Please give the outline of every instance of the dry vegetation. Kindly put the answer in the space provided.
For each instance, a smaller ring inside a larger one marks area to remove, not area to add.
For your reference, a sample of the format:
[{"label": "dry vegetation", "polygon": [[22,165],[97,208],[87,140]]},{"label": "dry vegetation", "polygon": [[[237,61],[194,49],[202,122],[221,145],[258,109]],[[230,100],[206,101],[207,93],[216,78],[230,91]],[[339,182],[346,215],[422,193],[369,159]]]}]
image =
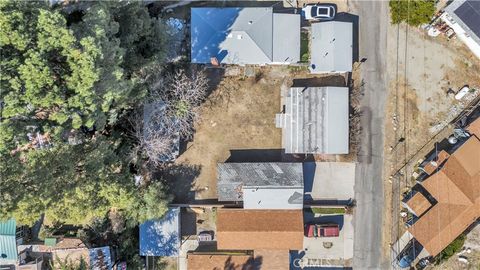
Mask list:
[{"label": "dry vegetation", "polygon": [[196,190],[195,199],[209,199],[216,198],[216,163],[226,161],[230,156],[230,150],[271,149],[281,149],[281,130],[275,127],[274,117],[280,110],[280,86],[284,80],[283,76],[278,76],[274,72],[270,72],[270,66],[257,70],[257,76],[252,77],[236,76],[223,78],[212,94],[208,97],[201,110],[202,120],[195,127],[195,134],[192,142],[188,143],[186,150],[177,160],[175,164],[181,164],[200,167],[200,173],[192,185],[192,190]]},{"label": "dry vegetation", "polygon": [[[406,228],[399,216],[401,194],[415,184],[412,174],[418,161],[433,148],[434,142],[442,140],[453,131],[448,124],[457,115],[468,102],[468,100],[460,102],[447,95],[447,91],[451,89],[455,92],[465,85],[480,90],[480,60],[474,57],[459,40],[448,41],[442,37],[432,38],[428,36],[419,29],[409,28],[408,33],[408,38],[406,42],[405,26],[401,26],[398,44],[395,33],[389,41],[389,62],[394,63],[398,62],[398,77],[395,72],[397,67],[390,70],[389,77],[389,96],[386,106],[385,135],[385,150],[384,177],[388,180],[385,189],[386,201],[390,203],[385,209],[386,217],[385,223],[386,233],[392,238],[386,237],[393,244]],[[409,160],[410,162],[395,178],[391,177]]]}]

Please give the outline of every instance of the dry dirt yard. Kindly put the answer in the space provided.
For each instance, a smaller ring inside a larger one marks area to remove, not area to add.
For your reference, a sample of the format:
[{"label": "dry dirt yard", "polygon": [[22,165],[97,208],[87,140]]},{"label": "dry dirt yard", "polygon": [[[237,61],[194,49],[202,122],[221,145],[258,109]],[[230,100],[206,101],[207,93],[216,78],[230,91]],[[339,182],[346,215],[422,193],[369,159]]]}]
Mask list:
[{"label": "dry dirt yard", "polygon": [[275,114],[280,112],[280,86],[291,79],[294,70],[284,67],[256,67],[254,76],[248,77],[244,75],[244,69],[239,67],[239,74],[235,76],[225,76],[204,104],[201,113],[201,120],[195,127],[196,131],[192,142],[189,142],[184,153],[176,160],[176,164],[196,167],[200,170],[198,176],[193,180],[191,189],[195,191],[194,199],[198,200],[213,199],[217,198],[216,189],[216,163],[224,162],[231,157],[231,150],[250,150],[239,153],[248,156],[255,155],[257,159],[262,159],[262,153],[270,153],[269,149],[281,149],[281,129],[275,128]]},{"label": "dry dirt yard", "polygon": [[[450,134],[452,130],[448,124],[480,90],[480,60],[474,57],[460,41],[456,40],[447,41],[443,36],[432,38],[425,34],[423,30],[402,25],[397,30],[397,26],[390,26],[388,45],[388,62],[391,63],[388,74],[389,82],[389,97],[387,101],[385,128],[385,154],[384,175],[386,183],[385,192],[385,201],[390,203],[385,209],[385,228],[390,234],[392,244],[402,234],[405,228],[399,217],[401,194],[414,184],[412,173],[416,162],[433,148],[434,142],[439,141]],[[449,88],[456,92],[465,85],[478,89],[476,93],[467,95],[466,100],[460,102],[446,94]],[[412,160],[397,178],[391,178],[407,160]]]},{"label": "dry dirt yard", "polygon": [[[391,74],[390,86],[391,92],[388,108],[388,117],[386,129],[389,135],[394,135],[396,129],[398,135],[406,140],[408,145],[407,152],[408,157],[417,152],[419,148],[444,127],[455,116],[460,112],[463,107],[476,93],[470,94],[460,102],[447,95],[447,90],[451,89],[456,92],[466,84],[480,92],[480,60],[472,56],[458,40],[447,41],[441,36],[434,38],[429,37],[420,30],[411,28],[407,30],[400,31],[399,46],[390,46],[393,51],[390,55],[395,58],[399,48],[398,69],[398,74]],[[395,147],[396,141],[390,140],[386,147]],[[392,59],[392,63],[396,63],[397,59]]]}]

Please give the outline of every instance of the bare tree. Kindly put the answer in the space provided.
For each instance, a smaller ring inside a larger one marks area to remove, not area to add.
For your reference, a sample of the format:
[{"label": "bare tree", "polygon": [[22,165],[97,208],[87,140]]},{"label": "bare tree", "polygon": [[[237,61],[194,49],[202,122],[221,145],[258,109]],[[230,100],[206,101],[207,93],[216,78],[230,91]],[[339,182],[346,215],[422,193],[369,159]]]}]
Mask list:
[{"label": "bare tree", "polygon": [[[165,114],[162,113],[162,110],[157,109],[157,104],[144,104],[144,110],[148,107],[153,107],[154,109],[150,113],[151,117],[145,117],[145,112],[139,112],[135,114],[132,121],[134,128],[134,136],[137,141],[137,145],[132,149],[132,158],[136,164],[136,158],[141,157],[145,158],[154,165],[159,165],[169,158],[167,157],[171,152],[172,147],[174,147],[179,133],[171,126],[167,127],[163,124],[162,120]],[[164,108],[161,105],[160,108]]]},{"label": "bare tree", "polygon": [[174,72],[166,75],[165,80],[164,88],[156,91],[152,91],[152,101],[162,101],[166,104],[163,118],[164,124],[169,127],[176,128],[182,137],[189,139],[193,134],[193,125],[200,117],[200,105],[205,98],[208,87],[208,79],[203,71],[192,71],[189,75],[183,70],[178,70]]},{"label": "bare tree", "polygon": [[358,154],[358,152],[360,143],[361,133],[362,135],[361,117],[362,113],[360,109],[354,109],[352,113],[349,120],[350,126],[350,137],[349,135],[351,149],[349,150],[353,153]]},{"label": "bare tree", "polygon": [[206,95],[208,87],[208,79],[203,71],[193,71],[188,73],[183,70],[178,70],[172,73],[169,73],[163,76],[153,75],[148,79],[148,84],[150,88],[150,92],[143,106],[143,110],[142,114],[138,113],[133,121],[135,129],[135,137],[138,141],[138,146],[134,149],[133,156],[137,157],[139,153],[144,156],[155,165],[160,165],[170,158],[172,151],[178,144],[180,138],[189,139],[193,136],[194,128],[194,123],[200,119],[200,106]]},{"label": "bare tree", "polygon": [[364,95],[365,88],[364,86],[365,84],[363,80],[362,80],[360,84],[361,85],[355,85],[352,89],[350,95],[350,103],[352,107],[356,110],[360,109],[361,105],[361,101]]}]

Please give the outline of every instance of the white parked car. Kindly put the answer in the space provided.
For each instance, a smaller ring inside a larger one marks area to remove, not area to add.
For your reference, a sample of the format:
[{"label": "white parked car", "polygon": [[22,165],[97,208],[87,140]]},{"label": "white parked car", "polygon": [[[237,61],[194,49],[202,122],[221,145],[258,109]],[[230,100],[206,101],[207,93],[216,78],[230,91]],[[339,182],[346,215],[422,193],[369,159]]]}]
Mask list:
[{"label": "white parked car", "polygon": [[336,12],[335,6],[330,4],[310,4],[312,5],[307,5],[302,8],[302,13],[304,16],[306,20],[310,20],[325,21],[332,20],[335,18]]},{"label": "white parked car", "polygon": [[460,90],[459,90],[455,96],[456,101],[457,100],[461,100],[470,90],[471,89],[467,86],[462,87]]}]

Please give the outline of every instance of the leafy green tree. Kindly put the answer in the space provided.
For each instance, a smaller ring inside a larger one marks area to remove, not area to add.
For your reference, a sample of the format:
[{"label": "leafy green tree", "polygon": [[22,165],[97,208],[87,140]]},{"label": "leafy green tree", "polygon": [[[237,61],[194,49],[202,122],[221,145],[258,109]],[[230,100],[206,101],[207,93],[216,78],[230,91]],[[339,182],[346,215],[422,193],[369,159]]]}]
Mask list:
[{"label": "leafy green tree", "polygon": [[393,24],[398,24],[402,22],[405,22],[411,26],[418,26],[430,22],[435,12],[435,0],[390,0],[389,4],[390,8],[391,18]]},{"label": "leafy green tree", "polygon": [[114,125],[126,110],[130,109],[146,96],[146,88],[139,77],[131,75],[153,62],[162,62],[165,54],[166,38],[163,22],[150,17],[145,7],[139,3],[95,2],[88,9],[80,21],[67,26],[67,19],[58,11],[52,10],[45,2],[7,1],[0,3],[0,26],[1,72],[0,81],[1,87],[0,98],[3,102],[2,115],[3,120],[0,124],[0,152],[11,150],[16,146],[27,144],[26,127],[35,127],[41,132],[50,134],[57,141],[63,139],[64,133],[84,127],[101,131],[108,125]]},{"label": "leafy green tree", "polygon": [[122,160],[114,153],[114,143],[106,140],[103,136],[87,143],[76,145],[61,144],[55,147],[38,151],[31,151],[14,155],[3,155],[0,170],[2,177],[1,208],[0,212],[3,216],[12,215],[21,223],[31,224],[44,212],[48,219],[54,221],[67,222],[73,224],[85,224],[93,217],[105,215],[110,206],[126,207],[129,197],[133,196],[125,190],[129,182],[127,169],[123,167]]},{"label": "leafy green tree", "polygon": [[0,217],[13,216],[22,224],[31,224],[36,221],[41,214],[45,212],[45,218],[52,222],[61,222],[71,224],[86,224],[95,218],[104,218],[111,208],[123,210],[127,219],[133,226],[148,219],[161,217],[166,210],[171,198],[160,184],[156,183],[140,189],[134,186],[133,176],[128,172],[128,167],[124,166],[123,158],[115,153],[115,143],[108,140],[104,137],[100,136],[94,140],[84,144],[74,145],[61,145],[57,147],[40,151],[32,151],[24,157],[24,161],[15,156],[5,155],[1,157],[0,170],[2,176],[2,191],[0,195]]},{"label": "leafy green tree", "polygon": [[[0,144],[0,150],[4,150],[13,139],[11,131],[15,129],[19,131],[29,125],[35,125],[45,132],[57,134],[56,127],[62,126],[68,129],[77,129],[81,126],[92,127],[100,117],[105,117],[106,109],[101,106],[104,100],[108,100],[108,92],[104,93],[92,91],[93,86],[100,78],[100,72],[96,68],[95,62],[101,56],[101,52],[95,45],[95,40],[91,37],[76,39],[71,30],[66,27],[66,19],[59,13],[51,10],[37,2],[1,2],[0,9],[0,35],[1,57],[0,66],[2,70],[0,80],[2,88],[1,95],[3,102],[2,118],[9,120],[1,122],[1,129],[8,130],[0,136],[3,140]],[[25,141],[26,137],[18,136],[18,139]]]},{"label": "leafy green tree", "polygon": [[131,205],[135,211],[131,210],[130,212],[131,218],[127,221],[134,220],[141,223],[147,220],[152,219],[161,218],[165,213],[168,207],[168,203],[173,199],[172,196],[167,194],[164,186],[159,182],[151,183],[151,184],[141,192],[138,193],[139,197],[135,203]]},{"label": "leafy green tree", "polygon": [[150,17],[149,13],[142,2],[138,1],[126,5],[116,4],[117,8],[113,9],[115,19],[119,24],[119,29],[118,36],[120,40],[120,46],[127,49],[123,65],[127,71],[135,71],[147,66],[163,61],[166,54],[165,48],[167,47],[166,25],[159,19]]},{"label": "leafy green tree", "polygon": [[[42,213],[49,222],[83,225],[108,218],[117,223],[115,234],[120,233],[122,258],[140,267],[141,261],[136,251],[138,244],[135,229],[139,222],[163,216],[171,199],[162,185],[154,182],[148,185],[137,187],[134,183],[135,164],[130,163],[128,156],[135,143],[125,132],[126,115],[146,97],[148,86],[147,82],[153,68],[157,73],[162,66],[167,44],[164,22],[150,16],[145,6],[138,2],[101,1],[88,3],[88,8],[76,13],[66,13],[48,6],[47,1],[0,1],[0,180],[0,219],[13,216],[20,224],[33,224]],[[69,262],[56,262],[61,269],[78,269]],[[41,147],[40,139],[46,141],[45,147]]]}]

